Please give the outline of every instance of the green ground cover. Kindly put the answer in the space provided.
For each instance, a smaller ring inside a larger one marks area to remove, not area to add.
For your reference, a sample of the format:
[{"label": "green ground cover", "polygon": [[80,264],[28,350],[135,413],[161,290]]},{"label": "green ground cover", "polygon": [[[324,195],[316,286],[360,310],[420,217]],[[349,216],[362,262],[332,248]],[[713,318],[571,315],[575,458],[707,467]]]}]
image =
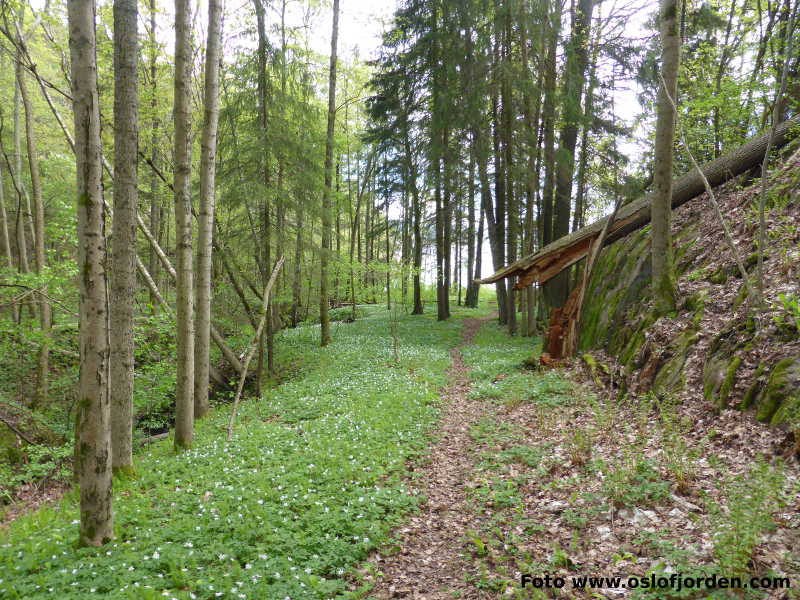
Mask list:
[{"label": "green ground cover", "polygon": [[395,362],[387,309],[374,305],[355,323],[334,325],[334,343],[326,349],[318,349],[318,325],[284,331],[278,339],[282,362],[294,365],[295,377],[266,392],[264,399],[243,403],[233,442],[224,441],[229,405],[220,405],[198,427],[194,449],[175,457],[169,440],[155,444],[137,456],[138,478],[115,483],[115,541],[102,549],[75,548],[78,512],[74,492],[61,503],[20,518],[0,534],[0,598],[19,599],[49,598],[210,598],[297,599],[333,598],[345,591],[343,575],[385,539],[391,527],[418,502],[404,485],[405,462],[423,452],[438,415],[438,393],[450,363],[449,348],[459,342],[462,317],[484,313],[458,309],[450,322],[436,323],[434,305],[423,317],[398,316],[399,364]]}]

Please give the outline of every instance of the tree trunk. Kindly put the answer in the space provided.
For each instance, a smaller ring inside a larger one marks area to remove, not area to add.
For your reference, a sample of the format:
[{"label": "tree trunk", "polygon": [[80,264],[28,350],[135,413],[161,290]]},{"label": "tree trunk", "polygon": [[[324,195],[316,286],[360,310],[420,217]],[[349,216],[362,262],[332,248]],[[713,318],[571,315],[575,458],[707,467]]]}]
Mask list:
[{"label": "tree trunk", "polygon": [[[513,169],[513,116],[511,82],[511,12],[507,6],[502,33],[503,42],[501,59],[504,66],[501,85],[501,104],[503,164],[506,183],[504,187],[507,203],[507,262],[514,262],[517,258],[517,239],[519,235],[519,208],[515,192]],[[514,288],[514,277],[508,280],[508,330],[510,335],[516,335],[518,329],[517,320],[517,298]]]},{"label": "tree trunk", "polygon": [[132,442],[134,373],[134,305],[136,289],[136,220],[138,197],[138,15],[137,0],[115,0],[113,5],[114,25],[114,190],[113,198],[114,212],[112,243],[112,268],[110,280],[110,324],[112,332],[110,350],[110,377],[112,467],[115,473],[133,472]]},{"label": "tree trunk", "polygon": [[413,298],[413,304],[412,315],[421,315],[424,311],[421,296],[422,245],[422,237],[421,232],[423,212],[422,204],[417,183],[417,173],[412,152],[408,122],[408,115],[406,111],[403,116],[404,127],[403,132],[404,158],[408,175],[407,183],[410,187],[413,218],[413,272],[412,276]]},{"label": "tree trunk", "polygon": [[[150,133],[150,159],[153,165],[157,165],[158,157],[158,129],[159,121],[157,117],[158,94],[157,83],[157,50],[156,27],[156,0],[149,0],[149,9],[150,25],[149,38],[150,50],[151,54],[149,67],[151,91],[150,108],[151,112]],[[163,245],[162,233],[163,210],[159,193],[158,175],[152,169],[150,180],[150,206],[149,213],[150,229],[159,244]],[[159,260],[156,250],[151,247],[149,254],[149,273],[157,286],[159,283]],[[156,297],[151,294],[151,303],[154,307],[158,305]]]},{"label": "tree trunk", "polygon": [[27,239],[35,240],[35,234],[32,220],[30,200],[22,178],[22,164],[21,133],[22,127],[20,123],[21,101],[21,91],[24,72],[20,56],[18,56],[15,74],[15,86],[13,116],[14,125],[13,132],[13,139],[15,159],[14,169],[19,193],[17,217],[17,233],[18,249],[20,260],[20,272],[25,273],[30,273],[30,265],[28,255],[28,244]]},{"label": "tree trunk", "polygon": [[[503,268],[504,256],[502,245],[497,238],[497,228],[495,219],[487,165],[487,152],[483,142],[479,140],[476,152],[476,159],[480,184],[481,204],[486,220],[486,225],[488,232],[491,253],[495,270],[498,271]],[[505,282],[499,280],[496,284],[496,292],[499,320],[501,324],[505,323],[505,315],[507,308],[507,290]],[[479,135],[473,132],[473,136]]]},{"label": "tree trunk", "polygon": [[[481,284],[495,283],[513,272],[520,278],[519,287],[527,285],[535,281],[543,282],[582,259],[587,253],[593,240],[603,229],[607,218],[603,218],[542,248],[536,252],[498,270],[491,276],[480,280]],[[717,186],[760,165],[764,157],[770,135],[769,131],[756,137],[747,143],[715,160],[704,165],[701,170],[711,186]],[[614,223],[609,229],[603,245],[608,245],[651,222],[651,203],[655,197],[655,192],[620,208]],[[673,210],[703,193],[705,186],[703,178],[694,169],[673,182],[671,206]],[[774,133],[773,148],[780,148],[796,136],[793,130],[800,125],[800,116],[796,116],[777,126]]]},{"label": "tree trunk", "polygon": [[[2,172],[3,167],[0,163],[0,232],[2,247],[6,265],[10,272],[14,269],[14,264],[11,246],[10,234],[8,226],[8,220],[5,203],[4,188]],[[12,312],[12,320],[14,324],[19,324],[19,306],[15,303],[11,306]]]},{"label": "tree trunk", "polygon": [[435,197],[435,234],[436,256],[436,279],[437,301],[437,319],[441,321],[447,319],[447,291],[445,288],[445,275],[444,271],[445,267],[444,244],[444,213],[442,195],[442,184],[441,159],[437,158],[435,164],[435,189],[434,193]]},{"label": "tree trunk", "polygon": [[301,303],[301,287],[303,244],[304,212],[298,199],[296,212],[297,230],[296,235],[294,272],[292,288],[292,293],[293,299],[292,303],[291,318],[292,327],[296,327],[299,324],[300,318],[299,312]]},{"label": "tree trunk", "polygon": [[[495,246],[500,264],[504,264],[506,260],[506,237],[505,224],[506,220],[505,157],[501,147],[500,136],[500,126],[499,103],[497,85],[495,83],[492,95],[492,133],[495,169],[494,177],[495,189],[495,211],[494,218]],[[509,295],[508,290],[504,288],[502,303],[498,295],[499,323],[503,325],[509,325]]]},{"label": "tree trunk", "polygon": [[175,68],[174,91],[174,182],[175,224],[177,267],[176,301],[177,307],[177,330],[176,357],[177,361],[175,431],[174,445],[177,450],[190,448],[193,440],[194,401],[194,331],[193,286],[191,198],[190,182],[191,172],[190,122],[191,114],[191,9],[189,0],[175,0]]},{"label": "tree trunk", "polygon": [[655,309],[659,315],[675,310],[676,304],[676,285],[674,272],[671,233],[671,213],[673,146],[675,130],[675,115],[670,97],[677,102],[677,80],[680,57],[680,38],[678,34],[678,15],[679,0],[660,0],[660,24],[662,48],[661,82],[658,95],[655,149],[654,195],[651,205],[652,235],[651,245],[652,271],[652,285]]},{"label": "tree trunk", "polygon": [[591,62],[589,66],[588,83],[584,98],[584,106],[581,137],[579,165],[578,164],[576,199],[572,230],[573,232],[584,226],[586,207],[586,181],[589,158],[589,137],[594,109],[594,91],[597,84],[597,63],[600,41],[601,30],[598,26],[597,32],[592,44]]},{"label": "tree trunk", "polygon": [[[579,0],[576,12],[573,15],[573,25],[570,41],[566,50],[565,72],[562,96],[564,103],[562,111],[563,124],[559,136],[559,147],[557,160],[553,222],[553,239],[555,240],[569,234],[570,217],[576,143],[581,114],[580,104],[587,61],[587,44],[591,15],[593,7],[593,0]],[[550,308],[564,306],[569,292],[569,273],[565,272],[559,274],[544,287]]]},{"label": "tree trunk", "polygon": [[[262,182],[266,189],[270,182],[269,159],[269,148],[267,134],[268,127],[267,90],[267,48],[268,44],[265,19],[265,8],[262,0],[253,0],[257,20],[258,52],[258,74],[257,83],[259,103],[259,110],[260,134],[263,151],[261,159]],[[264,357],[266,351],[268,365],[271,370],[274,342],[271,311],[269,307],[270,313],[267,318],[265,329],[262,333],[259,343],[257,366],[257,391],[260,396],[263,373]],[[260,246],[263,250],[263,258],[260,262],[261,278],[266,284],[271,256],[271,223],[268,196],[264,192],[264,203],[262,212],[263,220],[263,239],[259,240]]]},{"label": "tree trunk", "polygon": [[[473,300],[476,287],[473,280],[472,275],[474,271],[475,258],[475,168],[474,153],[470,152],[468,168],[467,197],[467,288],[465,300],[465,306],[475,308]],[[472,144],[469,145],[471,150]]]},{"label": "tree trunk", "polygon": [[221,59],[221,44],[222,10],[221,0],[210,0],[208,7],[208,27],[205,63],[204,118],[201,145],[200,184],[200,200],[198,221],[196,307],[195,367],[194,380],[194,419],[204,418],[209,410],[209,386],[211,299],[211,277],[215,207],[215,186],[217,135],[219,112],[219,67]]},{"label": "tree trunk", "polygon": [[[45,267],[44,210],[44,206],[37,148],[33,124],[33,109],[24,74],[20,71],[18,81],[19,90],[24,112],[25,130],[29,171],[31,183],[31,191],[33,199],[34,265],[36,273],[41,275]],[[47,403],[48,391],[50,332],[52,321],[52,314],[51,307],[46,295],[46,286],[44,294],[40,294],[37,301],[38,305],[40,326],[43,338],[37,357],[37,386],[34,406],[43,406]]]},{"label": "tree trunk", "polygon": [[77,468],[80,491],[80,521],[79,544],[91,546],[101,546],[113,538],[111,441],[110,437],[109,364],[108,298],[105,266],[107,257],[102,192],[99,101],[96,75],[94,5],[93,0],[72,0],[68,5],[71,64],[71,86],[74,114],[78,226],[78,252],[80,304],[80,363],[76,447]]},{"label": "tree trunk", "polygon": [[557,78],[556,70],[557,50],[560,22],[560,13],[555,8],[551,8],[548,27],[547,46],[544,69],[544,78],[543,123],[543,150],[545,175],[541,201],[541,216],[539,224],[539,237],[542,245],[546,246],[553,241],[553,210],[555,179],[555,106]]},{"label": "tree trunk", "polygon": [[329,73],[327,127],[324,172],[324,182],[322,216],[322,242],[320,252],[320,304],[321,346],[326,346],[331,343],[330,321],[328,312],[329,304],[328,281],[328,261],[330,252],[332,193],[334,132],[336,115],[336,86],[337,52],[339,10],[339,0],[333,0],[333,16]]},{"label": "tree trunk", "polygon": [[386,242],[385,246],[386,254],[385,260],[386,266],[386,286],[387,306],[387,310],[391,310],[391,263],[390,240],[390,226],[389,215],[390,195],[387,188],[385,195],[385,218]]}]

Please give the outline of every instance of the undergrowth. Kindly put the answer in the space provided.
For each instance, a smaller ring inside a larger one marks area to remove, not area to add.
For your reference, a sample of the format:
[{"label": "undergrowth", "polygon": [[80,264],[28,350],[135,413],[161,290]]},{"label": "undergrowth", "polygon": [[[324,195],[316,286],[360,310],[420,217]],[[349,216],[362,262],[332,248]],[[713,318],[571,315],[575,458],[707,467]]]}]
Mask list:
[{"label": "undergrowth", "polygon": [[49,597],[63,599],[100,597],[141,599],[282,598],[300,599],[331,598],[344,593],[343,575],[383,540],[402,514],[414,508],[418,500],[403,484],[406,461],[421,455],[437,415],[438,392],[450,363],[449,348],[459,342],[460,318],[437,324],[433,315],[399,317],[399,364],[395,364],[386,308],[369,307],[363,319],[334,329],[334,344],[322,350],[316,346],[317,327],[304,327],[284,332],[278,342],[286,359],[303,355],[303,375],[270,390],[262,400],[243,403],[233,441],[225,442],[224,429],[229,407],[221,405],[198,425],[194,449],[175,456],[169,440],[151,446],[135,460],[139,478],[115,483],[115,541],[101,549],[74,548],[78,518],[75,494],[70,495],[58,506],[48,507],[17,520],[0,536],[0,597],[12,599]]}]

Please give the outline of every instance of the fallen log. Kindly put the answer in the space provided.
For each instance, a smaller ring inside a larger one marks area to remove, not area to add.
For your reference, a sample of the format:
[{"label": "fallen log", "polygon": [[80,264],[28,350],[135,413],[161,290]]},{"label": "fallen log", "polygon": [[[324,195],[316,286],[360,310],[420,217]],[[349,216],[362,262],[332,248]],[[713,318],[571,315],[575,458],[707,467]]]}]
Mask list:
[{"label": "fallen log", "polygon": [[[561,238],[539,250],[507,266],[486,278],[476,281],[480,284],[489,284],[513,276],[519,277],[514,289],[523,289],[535,282],[543,283],[586,256],[609,220],[605,217],[571,234]],[[701,170],[712,186],[720,185],[760,164],[763,160],[771,133],[767,131],[728,153],[704,165]],[[654,197],[652,193],[619,209],[615,220],[608,229],[603,245],[608,245],[650,223],[650,206]],[[705,192],[704,180],[695,169],[673,181],[672,209],[676,208]],[[800,125],[800,114],[777,126],[774,133],[773,148],[778,148],[789,142]]]}]

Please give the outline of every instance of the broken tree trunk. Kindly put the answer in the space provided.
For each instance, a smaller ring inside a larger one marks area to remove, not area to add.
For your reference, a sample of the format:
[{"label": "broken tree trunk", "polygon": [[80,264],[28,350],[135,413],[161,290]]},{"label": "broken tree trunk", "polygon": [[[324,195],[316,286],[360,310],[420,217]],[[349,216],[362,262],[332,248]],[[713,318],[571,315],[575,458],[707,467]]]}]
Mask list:
[{"label": "broken tree trunk", "polygon": [[227,441],[232,439],[234,423],[237,415],[237,411],[249,365],[258,346],[268,315],[270,293],[280,270],[284,262],[284,257],[281,257],[276,264],[265,288],[263,294],[263,307],[261,313],[261,318],[257,329],[253,337],[249,348],[245,356],[243,372],[240,376],[229,422],[227,429]]},{"label": "broken tree trunk", "polygon": [[[519,277],[516,289],[522,289],[535,282],[543,283],[583,258],[589,253],[593,243],[608,221],[606,217],[554,242],[498,271],[490,277],[479,280],[478,284],[489,284],[513,276]],[[702,172],[712,186],[717,186],[761,164],[768,145],[770,133],[767,132],[752,139],[745,144],[703,166]],[[650,220],[650,205],[654,194],[650,194],[621,208],[614,223],[609,227],[603,245],[607,245],[648,224]],[[703,193],[706,185],[697,170],[685,174],[674,182],[671,205],[673,210]],[[774,133],[773,148],[781,147],[791,139],[793,131],[800,123],[799,115],[777,126]]]}]

